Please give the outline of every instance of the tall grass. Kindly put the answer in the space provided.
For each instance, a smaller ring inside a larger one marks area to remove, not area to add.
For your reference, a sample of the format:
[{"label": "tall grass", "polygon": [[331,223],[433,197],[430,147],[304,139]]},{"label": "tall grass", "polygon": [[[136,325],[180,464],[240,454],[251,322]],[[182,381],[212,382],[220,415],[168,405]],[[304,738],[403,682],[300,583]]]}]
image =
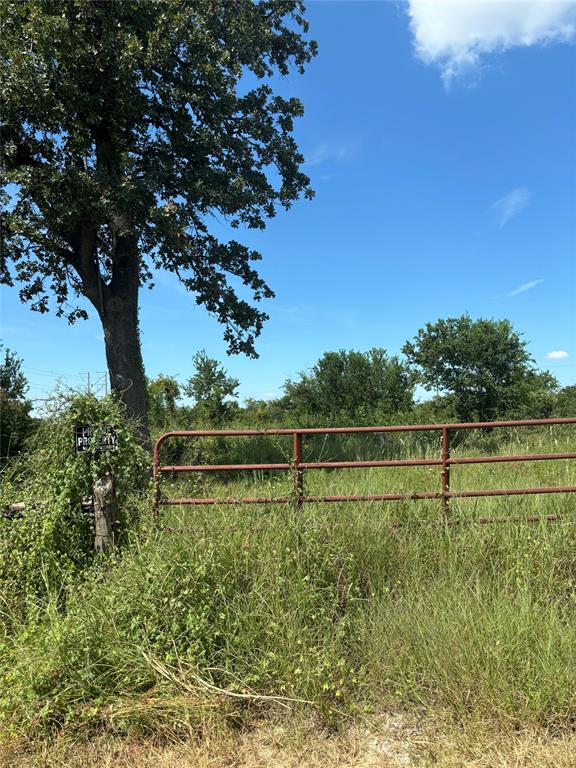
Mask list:
[{"label": "tall grass", "polygon": [[[163,510],[160,529],[141,531],[118,558],[111,557],[92,569],[59,611],[58,595],[37,608],[35,616],[5,637],[0,652],[2,672],[0,705],[6,731],[34,733],[80,724],[84,729],[147,730],[201,720],[216,707],[237,719],[253,706],[315,707],[328,721],[346,714],[384,709],[449,712],[456,720],[487,719],[519,726],[569,727],[576,715],[576,498],[567,495],[451,501],[451,516],[463,524],[443,526],[438,502],[309,504],[299,513],[290,505],[171,508]],[[309,473],[307,484],[315,492],[361,493],[436,487],[439,470],[349,470]],[[453,472],[453,486],[482,487],[576,484],[574,461],[459,468]],[[241,478],[209,489],[227,496],[248,491],[281,493],[288,476]],[[558,523],[474,525],[473,516],[489,513],[501,515],[564,514]],[[570,450],[570,432],[555,445],[547,432],[533,433],[516,451]],[[180,492],[187,481],[179,479],[173,491]],[[463,444],[458,451],[478,449]]]}]

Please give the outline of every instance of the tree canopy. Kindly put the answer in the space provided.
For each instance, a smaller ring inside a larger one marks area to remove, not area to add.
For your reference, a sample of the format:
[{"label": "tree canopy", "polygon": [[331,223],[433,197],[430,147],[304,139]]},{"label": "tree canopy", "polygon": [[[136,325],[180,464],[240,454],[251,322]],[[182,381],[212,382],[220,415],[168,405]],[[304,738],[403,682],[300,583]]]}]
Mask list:
[{"label": "tree canopy", "polygon": [[237,389],[240,383],[238,379],[229,376],[221,364],[216,360],[209,357],[204,349],[194,355],[193,360],[195,372],[188,380],[183,388],[184,393],[195,400],[197,412],[201,420],[218,426],[228,420],[237,408]]},{"label": "tree canopy", "polygon": [[[107,357],[113,390],[122,396],[130,414],[145,418],[145,389],[138,334],[138,287],[151,284],[156,269],[170,271],[222,325],[230,352],[256,355],[254,342],[268,316],[253,304],[274,294],[252,265],[262,255],[235,240],[221,241],[210,231],[211,216],[219,214],[234,227],[263,228],[278,206],[288,208],[299,196],[312,197],[308,178],[300,169],[303,160],[292,135],[294,120],[304,112],[300,100],[275,94],[269,79],[276,73],[300,72],[316,52],[315,42],[304,39],[308,28],[301,0],[198,0],[192,4],[171,0],[96,3],[90,0],[5,0],[0,7],[1,40],[3,208],[1,281],[8,285],[20,282],[20,297],[39,312],[46,312],[54,299],[57,313],[72,322],[87,315],[83,295],[100,315],[104,329]],[[245,285],[252,302],[237,291],[237,284]]]},{"label": "tree canopy", "polygon": [[374,348],[366,352],[343,350],[327,352],[318,360],[309,373],[300,373],[299,380],[286,382],[284,386],[288,406],[295,411],[333,417],[338,414],[353,418],[373,412],[377,409],[390,414],[409,409],[413,403],[414,384],[412,375],[404,364],[396,357],[389,357],[385,349]]},{"label": "tree canopy", "polygon": [[162,429],[167,427],[169,423],[176,416],[176,404],[180,397],[180,387],[177,381],[174,377],[165,375],[161,373],[152,380],[147,382],[148,411],[150,419],[151,426]]},{"label": "tree canopy", "polygon": [[571,385],[563,388],[558,392],[557,399],[555,405],[555,412],[557,416],[564,417],[576,417],[576,385]]},{"label": "tree canopy", "polygon": [[[4,357],[0,365],[0,464],[4,463],[10,457],[20,452],[31,429],[32,421],[30,414],[32,403],[25,398],[28,391],[28,382],[22,370],[22,359],[9,349],[4,349]],[[0,353],[3,348],[0,343]]]},{"label": "tree canopy", "polygon": [[533,366],[533,361],[526,348],[527,344],[514,329],[509,320],[473,319],[467,315],[455,318],[441,319],[420,329],[414,340],[405,344],[403,351],[425,389],[445,393],[449,398],[457,418],[463,421],[489,421],[505,415],[539,416],[543,407],[552,406],[545,396],[557,387],[557,382],[549,372],[537,372]]}]

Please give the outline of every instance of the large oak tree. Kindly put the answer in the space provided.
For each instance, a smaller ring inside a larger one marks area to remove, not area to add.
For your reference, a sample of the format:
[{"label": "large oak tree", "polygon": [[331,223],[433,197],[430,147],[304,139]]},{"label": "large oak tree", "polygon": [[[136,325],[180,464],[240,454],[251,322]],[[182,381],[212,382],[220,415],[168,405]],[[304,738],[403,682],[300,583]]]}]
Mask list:
[{"label": "large oak tree", "polygon": [[[255,355],[254,341],[267,317],[253,302],[274,295],[252,265],[261,255],[235,240],[220,242],[209,229],[211,216],[217,214],[236,227],[262,228],[279,206],[287,207],[300,196],[312,196],[308,178],[300,169],[303,159],[293,138],[293,122],[303,111],[300,100],[275,94],[269,78],[295,70],[300,72],[315,53],[315,43],[306,39],[307,25],[301,0],[106,0],[4,0],[0,7],[2,182],[2,283],[20,282],[20,297],[39,312],[47,312],[53,298],[57,313],[72,322],[87,315],[81,296],[86,298],[102,320],[111,386],[125,402],[128,414],[140,419],[142,440],[147,438],[146,396],[138,330],[139,291],[160,267],[176,275],[197,300],[222,323],[230,352]],[[249,302],[234,289],[242,283],[252,298]]]}]

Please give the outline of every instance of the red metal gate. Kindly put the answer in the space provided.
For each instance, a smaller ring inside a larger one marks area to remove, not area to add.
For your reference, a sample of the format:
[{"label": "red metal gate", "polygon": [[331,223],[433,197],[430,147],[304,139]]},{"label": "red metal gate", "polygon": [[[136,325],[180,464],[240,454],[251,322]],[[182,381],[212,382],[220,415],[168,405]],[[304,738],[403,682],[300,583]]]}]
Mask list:
[{"label": "red metal gate", "polygon": [[[520,489],[450,490],[450,469],[452,465],[576,459],[576,452],[541,454],[498,455],[467,457],[452,457],[450,452],[451,434],[458,430],[576,424],[576,418],[545,419],[464,423],[358,427],[270,429],[172,431],[164,434],[157,440],[154,450],[154,479],[156,491],[155,513],[158,517],[160,505],[258,504],[285,503],[293,502],[298,509],[308,502],[382,501],[440,499],[443,516],[447,515],[450,498],[502,496],[576,492],[576,486],[529,487]],[[303,438],[308,435],[364,433],[420,432],[435,431],[441,433],[441,452],[439,458],[405,459],[396,460],[307,462],[303,461]],[[320,496],[305,495],[304,472],[308,470],[367,467],[396,467],[401,466],[440,466],[441,492],[418,492],[407,494],[330,495]],[[176,437],[202,438],[208,437],[292,436],[293,449],[291,463],[273,463],[213,465],[160,465],[160,448],[166,440]],[[215,472],[237,470],[286,470],[293,474],[293,495],[280,497],[247,497],[235,499],[207,498],[163,498],[161,492],[161,474],[168,472]],[[494,522],[500,518],[479,518],[476,522]],[[557,519],[558,515],[547,515],[546,519]],[[523,519],[541,519],[537,516]]]}]

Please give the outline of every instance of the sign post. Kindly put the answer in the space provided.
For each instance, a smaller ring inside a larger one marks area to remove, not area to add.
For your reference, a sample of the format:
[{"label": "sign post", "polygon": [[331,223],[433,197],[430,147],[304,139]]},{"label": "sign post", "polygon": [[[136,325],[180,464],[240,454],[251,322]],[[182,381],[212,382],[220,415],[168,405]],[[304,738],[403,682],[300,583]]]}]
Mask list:
[{"label": "sign post", "polygon": [[117,450],[119,446],[119,439],[115,427],[104,424],[96,426],[90,425],[76,425],[75,430],[75,447],[76,453],[85,453],[91,451],[100,452]]},{"label": "sign post", "polygon": [[[115,490],[115,481],[112,466],[108,462],[102,475],[92,485],[92,497],[95,526],[95,535],[94,548],[99,553],[105,553],[114,543],[114,528],[118,518],[118,508]],[[102,424],[96,426],[83,424],[75,426],[75,449],[77,454],[90,453],[100,454],[104,452],[116,451],[119,446],[119,438],[116,430],[113,426]]]}]

